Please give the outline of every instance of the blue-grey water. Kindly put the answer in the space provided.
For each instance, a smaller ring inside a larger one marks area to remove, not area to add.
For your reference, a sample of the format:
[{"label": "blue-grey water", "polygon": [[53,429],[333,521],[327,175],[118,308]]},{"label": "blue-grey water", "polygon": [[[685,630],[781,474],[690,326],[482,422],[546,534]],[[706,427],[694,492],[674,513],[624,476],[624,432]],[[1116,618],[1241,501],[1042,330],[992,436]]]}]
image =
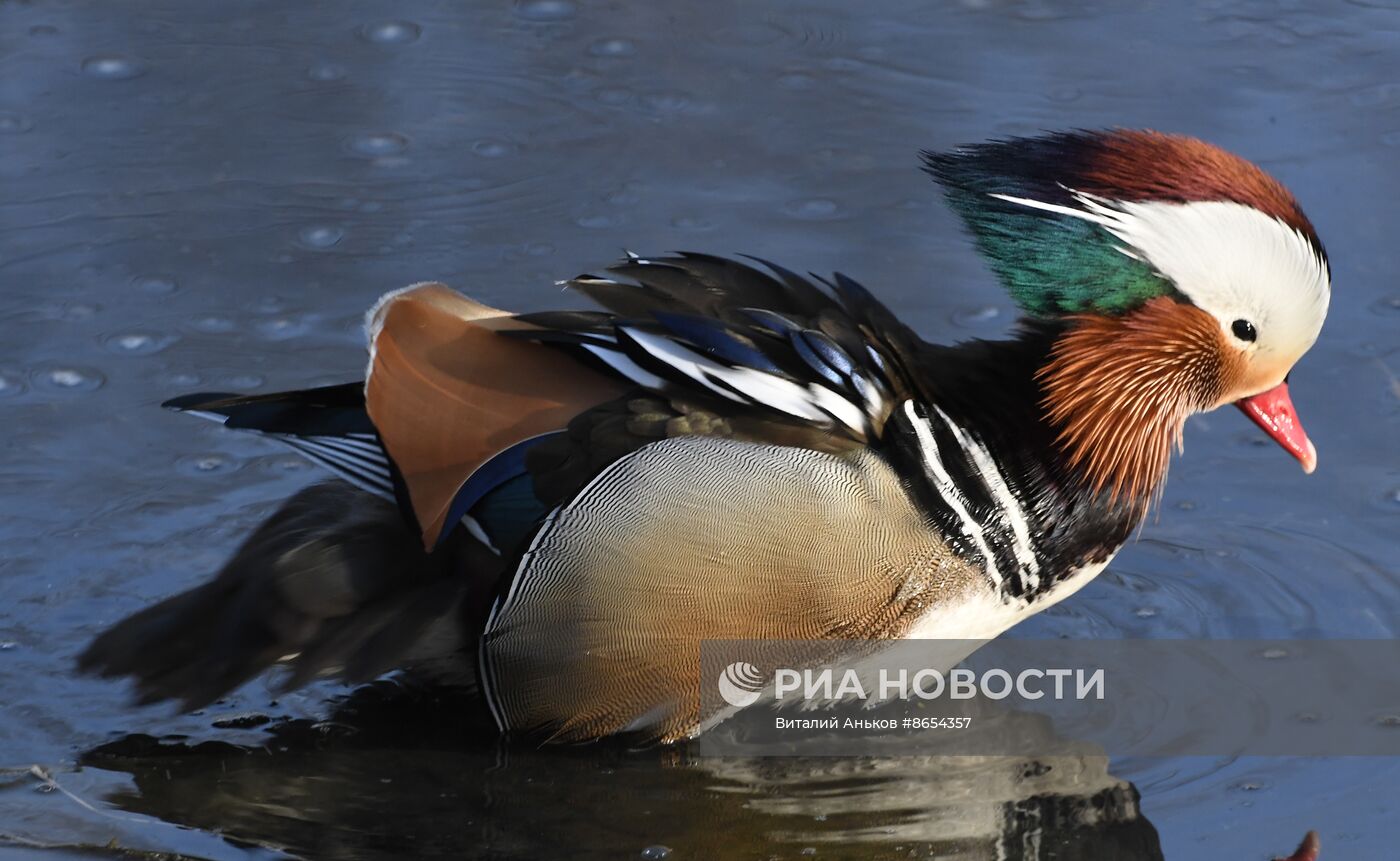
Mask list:
[{"label": "blue-grey water", "polygon": [[817,272],[839,269],[865,282],[929,338],[949,340],[1007,332],[1015,314],[917,168],[917,150],[1062,127],[1144,126],[1199,135],[1257,160],[1293,187],[1329,247],[1336,287],[1327,329],[1291,378],[1295,401],[1321,455],[1311,478],[1233,410],[1193,419],[1160,510],[1104,577],[1016,633],[1076,637],[1394,637],[1400,629],[1400,241],[1400,7],[1382,2],[1093,2],[1089,0],[592,2],[587,0],[336,2],[0,2],[0,764],[0,856],[113,857],[123,848],[214,858],[306,857],[647,858],[1257,859],[1288,852],[1308,827],[1322,831],[1325,860],[1393,858],[1400,831],[1400,764],[1391,759],[935,760],[715,761],[673,751],[501,749],[451,702],[382,685],[337,708],[346,691],[326,684],[276,699],[261,682],[194,716],[129,706],[122,686],[73,677],[71,657],[104,624],[206,577],[250,527],[317,471],[269,443],[159,410],[160,400],[192,390],[272,391],[356,379],[363,364],[360,317],[380,292],[438,278],[494,305],[529,311],[578,302],[552,285],[630,250],[748,252]]}]

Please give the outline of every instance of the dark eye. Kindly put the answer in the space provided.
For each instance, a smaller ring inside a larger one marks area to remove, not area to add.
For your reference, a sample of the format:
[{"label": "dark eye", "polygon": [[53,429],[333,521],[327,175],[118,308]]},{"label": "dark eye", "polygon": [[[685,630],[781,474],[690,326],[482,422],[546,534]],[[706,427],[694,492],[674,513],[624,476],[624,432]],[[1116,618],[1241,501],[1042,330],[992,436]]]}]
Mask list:
[{"label": "dark eye", "polygon": [[1257,336],[1257,332],[1253,324],[1243,319],[1237,319],[1232,324],[1231,328],[1234,336],[1243,341],[1250,342],[1256,341]]}]

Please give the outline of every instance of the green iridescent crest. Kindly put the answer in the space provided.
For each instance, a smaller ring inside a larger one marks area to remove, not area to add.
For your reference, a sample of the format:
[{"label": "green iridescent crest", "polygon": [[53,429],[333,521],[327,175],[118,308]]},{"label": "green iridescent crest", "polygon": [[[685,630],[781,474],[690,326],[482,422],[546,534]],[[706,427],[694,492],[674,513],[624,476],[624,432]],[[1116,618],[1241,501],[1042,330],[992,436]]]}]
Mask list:
[{"label": "green iridescent crest", "polygon": [[1175,292],[1171,284],[1147,264],[1119,251],[1123,243],[1098,225],[1085,220],[1030,209],[974,191],[949,188],[948,200],[972,231],[977,247],[1020,307],[1028,313],[1041,316],[1088,311],[1119,313],[1135,308],[1150,298]]},{"label": "green iridescent crest", "polygon": [[[1094,133],[1062,133],[1033,138],[1019,138],[969,146],[950,153],[924,153],[926,169],[943,186],[949,203],[970,229],[978,249],[1004,283],[1018,305],[1031,315],[1044,316],[1082,312],[1123,313],[1154,297],[1174,293],[1174,286],[1145,262],[1122,252],[1122,241],[1097,224],[1062,211],[1082,206],[1070,189],[1081,187],[1086,174],[1101,164],[1108,136]],[[998,195],[1039,203],[1041,208],[1005,199]],[[1116,197],[1094,189],[1112,201]]]}]

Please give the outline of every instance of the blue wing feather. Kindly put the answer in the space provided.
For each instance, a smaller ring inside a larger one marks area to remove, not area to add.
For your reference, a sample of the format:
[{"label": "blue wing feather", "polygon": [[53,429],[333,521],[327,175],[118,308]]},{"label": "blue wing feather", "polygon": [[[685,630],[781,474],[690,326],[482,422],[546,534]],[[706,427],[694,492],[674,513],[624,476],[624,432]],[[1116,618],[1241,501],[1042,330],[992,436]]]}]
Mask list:
[{"label": "blue wing feather", "polygon": [[829,337],[818,331],[808,329],[802,331],[799,337],[826,365],[840,374],[844,383],[845,378],[849,378],[855,369],[855,361]]},{"label": "blue wing feather", "polygon": [[790,333],[789,340],[795,352],[804,362],[828,381],[837,385],[843,385],[845,381],[839,371],[823,360],[822,356],[816,351],[800,330],[796,330]]},{"label": "blue wing feather", "polygon": [[661,311],[653,312],[653,317],[675,335],[688,341],[701,350],[719,357],[732,364],[756,369],[775,374],[783,374],[778,365],[756,348],[742,342],[722,323],[713,319]]}]

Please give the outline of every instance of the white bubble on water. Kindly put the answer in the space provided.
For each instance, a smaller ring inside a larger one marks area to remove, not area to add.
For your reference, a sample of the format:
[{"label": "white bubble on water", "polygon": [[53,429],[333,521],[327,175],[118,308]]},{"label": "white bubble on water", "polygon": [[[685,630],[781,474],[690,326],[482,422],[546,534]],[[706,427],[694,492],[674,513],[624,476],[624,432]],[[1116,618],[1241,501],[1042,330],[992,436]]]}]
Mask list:
[{"label": "white bubble on water", "polygon": [[40,374],[38,380],[48,388],[62,391],[85,392],[92,391],[101,387],[105,381],[105,377],[95,369],[76,366],[59,366],[48,369]]},{"label": "white bubble on water", "polygon": [[518,0],[514,6],[514,11],[517,17],[530,21],[543,22],[565,21],[573,18],[577,12],[577,5],[569,0]]},{"label": "white bubble on water", "polygon": [[401,20],[395,20],[366,25],[361,31],[362,37],[368,41],[380,44],[392,45],[413,43],[421,36],[421,27],[413,22]]},{"label": "white bubble on water", "polygon": [[303,228],[298,235],[302,244],[313,249],[324,249],[332,247],[339,243],[344,236],[344,230],[338,226],[330,225],[314,225]]},{"label": "white bubble on water", "polygon": [[630,40],[622,38],[608,38],[594,41],[588,51],[595,56],[606,57],[629,57],[635,55],[637,51],[637,45]]},{"label": "white bubble on water", "polygon": [[356,135],[350,139],[348,143],[350,150],[360,155],[376,157],[401,154],[407,147],[409,142],[406,137],[395,132],[368,132]]},{"label": "white bubble on water", "polygon": [[313,81],[328,82],[338,81],[347,77],[349,73],[345,66],[335,63],[319,63],[307,69],[307,77]]},{"label": "white bubble on water", "polygon": [[519,146],[509,141],[493,138],[487,138],[476,141],[472,146],[472,150],[476,155],[489,158],[497,158],[509,156],[519,150]]},{"label": "white bubble on water", "polygon": [[82,62],[82,71],[90,77],[109,80],[125,80],[138,77],[145,72],[144,66],[131,58],[114,54],[93,55]]}]

